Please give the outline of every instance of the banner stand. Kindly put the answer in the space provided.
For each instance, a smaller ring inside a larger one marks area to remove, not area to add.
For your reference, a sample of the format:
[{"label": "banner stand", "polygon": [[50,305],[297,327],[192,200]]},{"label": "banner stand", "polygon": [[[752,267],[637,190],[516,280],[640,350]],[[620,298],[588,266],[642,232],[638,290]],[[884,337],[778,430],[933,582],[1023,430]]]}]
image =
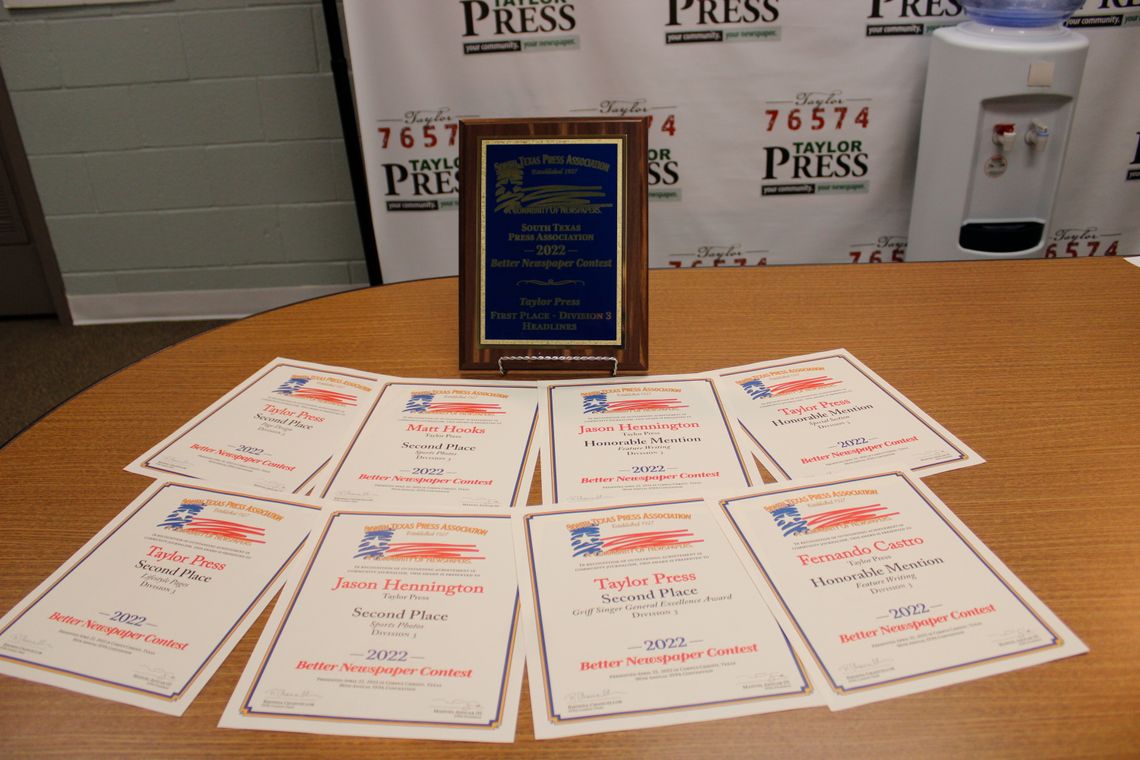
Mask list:
[{"label": "banner stand", "polygon": [[357,119],[342,36],[337,0],[321,0],[330,51],[330,60],[349,169],[357,217],[370,286],[383,285],[383,280],[373,222]]}]

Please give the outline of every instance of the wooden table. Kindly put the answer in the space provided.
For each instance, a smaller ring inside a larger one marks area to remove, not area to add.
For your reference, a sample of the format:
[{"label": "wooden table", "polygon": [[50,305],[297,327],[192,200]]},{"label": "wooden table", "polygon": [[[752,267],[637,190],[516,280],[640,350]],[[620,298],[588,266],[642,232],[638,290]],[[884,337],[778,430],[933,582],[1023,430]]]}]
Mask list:
[{"label": "wooden table", "polygon": [[[1134,757],[1140,754],[1140,432],[1140,270],[1117,258],[865,266],[813,266],[725,270],[653,271],[650,278],[651,370],[654,374],[696,371],[841,347],[847,348],[984,456],[987,464],[930,477],[927,484],[1092,648],[1087,655],[836,714],[823,708],[535,743],[525,686],[515,744],[491,745],[346,738],[216,729],[217,721],[264,622],[260,619],[180,719],[0,676],[0,757],[88,756],[467,757],[510,756],[727,757]],[[457,281],[452,278],[386,286],[319,299],[259,315],[193,338],[131,366],[69,401],[0,451],[0,610],[10,609],[144,488],[148,481],[119,468],[270,359],[281,356],[404,376],[457,377]]]}]

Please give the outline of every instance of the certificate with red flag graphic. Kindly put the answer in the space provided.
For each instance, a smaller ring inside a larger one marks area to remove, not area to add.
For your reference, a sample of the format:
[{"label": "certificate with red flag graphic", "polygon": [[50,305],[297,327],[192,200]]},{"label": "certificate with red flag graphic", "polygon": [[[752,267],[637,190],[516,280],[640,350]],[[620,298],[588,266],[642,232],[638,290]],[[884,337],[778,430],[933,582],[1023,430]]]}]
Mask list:
[{"label": "certificate with red flag graphic", "polygon": [[737,551],[824,692],[832,709],[841,709],[1017,669],[1086,652],[1087,648],[917,477],[897,472],[835,481],[774,485],[711,503]]},{"label": "certificate with red flag graphic", "polygon": [[528,496],[538,450],[535,433],[537,406],[536,384],[528,383],[408,379],[392,379],[383,382],[343,454],[332,464],[329,482],[316,493],[339,505],[427,504],[436,506],[495,507],[523,504]]},{"label": "certificate with red flag graphic", "polygon": [[724,369],[712,372],[742,434],[775,479],[838,477],[852,473],[904,469],[922,476],[985,462],[976,453],[846,350],[837,350]]},{"label": "certificate with red flag graphic", "polygon": [[271,362],[124,468],[154,478],[189,478],[274,492],[305,493],[324,475],[369,406],[382,378],[378,375],[345,368],[279,358]]},{"label": "certificate with red flag graphic", "polygon": [[637,492],[643,498],[671,498],[739,487],[761,481],[751,456],[744,453],[719,392],[711,378],[694,376],[666,376],[633,380],[552,382],[539,384],[539,427],[542,437],[542,482],[544,503],[558,503],[569,500],[624,499]]},{"label": "certificate with red flag graphic", "polygon": [[194,485],[158,482],[147,490],[0,621],[0,673],[174,715],[181,715],[283,582],[284,573],[320,514],[320,507],[310,503]]},{"label": "certificate with red flag graphic", "polygon": [[526,622],[528,672],[536,738],[540,739],[732,717],[822,704],[802,664],[733,552],[707,504],[698,498],[644,503],[528,507],[515,515],[515,550]]},{"label": "certificate with red flag graphic", "polygon": [[330,511],[289,579],[220,722],[221,727],[363,736],[497,742],[513,742],[524,658],[517,642],[519,615],[509,510],[370,509]]}]

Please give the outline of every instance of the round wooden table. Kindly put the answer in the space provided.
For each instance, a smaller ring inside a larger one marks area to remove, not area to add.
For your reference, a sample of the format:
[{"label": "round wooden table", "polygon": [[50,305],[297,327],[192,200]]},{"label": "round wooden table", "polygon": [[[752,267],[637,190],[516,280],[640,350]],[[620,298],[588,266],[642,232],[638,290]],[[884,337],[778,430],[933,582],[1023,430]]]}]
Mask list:
[{"label": "round wooden table", "polygon": [[[1099,259],[737,269],[657,270],[650,273],[650,372],[656,374],[698,371],[842,347],[848,349],[986,458],[986,464],[929,477],[926,482],[1092,649],[1087,655],[838,713],[823,708],[535,743],[526,686],[514,745],[348,738],[219,729],[215,726],[265,620],[257,622],[181,719],[0,675],[0,757],[90,756],[137,757],[485,757],[489,756],[750,757],[1125,757],[1140,752],[1140,472],[1137,466],[1140,396],[1140,269],[1116,258]],[[120,468],[272,358],[280,356],[409,377],[458,377],[457,281],[445,278],[359,290],[278,309],[207,332],[130,366],[70,400],[0,450],[0,610],[9,610],[143,489],[150,481]]]}]

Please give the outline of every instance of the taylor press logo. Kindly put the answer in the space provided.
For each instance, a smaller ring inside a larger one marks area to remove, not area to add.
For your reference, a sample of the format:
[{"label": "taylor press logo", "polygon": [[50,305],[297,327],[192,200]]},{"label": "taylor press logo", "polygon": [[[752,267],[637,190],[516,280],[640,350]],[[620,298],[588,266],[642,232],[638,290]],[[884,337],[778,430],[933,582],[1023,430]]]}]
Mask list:
[{"label": "taylor press logo", "polygon": [[621,533],[604,532],[599,524],[574,527],[570,529],[570,548],[573,557],[598,556],[623,552],[669,548],[701,543],[704,539],[696,539],[693,533],[686,529]]},{"label": "taylor press logo", "polygon": [[954,25],[965,19],[963,9],[957,0],[870,0],[870,7],[864,34],[869,37],[921,36],[931,32],[938,27]]},{"label": "taylor press logo", "polygon": [[876,263],[899,262],[905,261],[907,242],[907,236],[889,235],[879,236],[874,243],[856,243],[849,246],[848,254],[852,263]]},{"label": "taylor press logo", "polygon": [[423,109],[411,109],[398,116],[376,119],[373,139],[383,153],[380,178],[384,190],[385,206],[388,211],[432,211],[458,207],[458,141],[459,119],[474,118],[475,114],[456,114],[449,106]]},{"label": "taylor press logo", "polygon": [[485,560],[476,544],[432,541],[399,541],[397,531],[390,528],[375,528],[365,530],[354,555],[354,559],[375,560],[408,559],[449,560]]},{"label": "taylor press logo", "polygon": [[790,98],[765,100],[761,129],[772,141],[762,148],[763,171],[760,196],[864,193],[869,189],[870,158],[865,146],[865,138],[870,127],[872,106],[871,99],[846,95],[841,89],[800,91]]},{"label": "taylor press logo", "polygon": [[701,245],[690,251],[669,254],[667,264],[673,268],[724,267],[764,266],[768,264],[769,250],[752,248],[737,244],[730,245]]},{"label": "taylor press logo", "polygon": [[429,414],[470,415],[491,415],[504,413],[499,403],[478,401],[466,399],[456,399],[445,397],[437,399],[435,393],[413,393],[407,401],[403,411],[407,413]]},{"label": "taylor press logo", "polygon": [[202,515],[206,505],[202,502],[189,500],[183,502],[158,524],[159,528],[191,534],[250,544],[255,543],[264,543],[265,529],[232,521],[206,517]]},{"label": "taylor press logo", "polygon": [[1044,258],[1069,258],[1117,255],[1122,233],[1103,232],[1095,225],[1085,227],[1071,227],[1059,228],[1051,232],[1050,239],[1044,253]]},{"label": "taylor press logo", "polygon": [[775,41],[780,39],[781,29],[775,23],[779,17],[778,0],[668,0],[668,16],[665,28],[665,44]]},{"label": "taylor press logo", "polygon": [[309,384],[315,379],[313,377],[301,375],[293,375],[272,392],[276,394],[287,396],[293,399],[312,401],[339,406],[355,406],[357,402],[357,396],[349,393]]},{"label": "taylor press logo", "polygon": [[567,0],[460,0],[463,26],[463,54],[510,53],[575,49],[579,48],[579,37],[573,33],[577,25],[575,4]]},{"label": "taylor press logo", "polygon": [[785,538],[858,525],[885,519],[898,514],[877,503],[859,507],[842,508],[804,514],[794,502],[781,505],[773,505],[766,508]]},{"label": "taylor press logo", "polygon": [[648,148],[648,172],[649,200],[681,200],[681,172],[679,163],[670,144],[677,133],[677,109],[675,105],[653,104],[646,98],[604,99],[596,106],[571,109],[573,114],[593,114],[609,117],[642,116],[647,118],[650,144],[657,143],[656,147],[652,145]]},{"label": "taylor press logo", "polygon": [[1075,15],[1066,20],[1065,26],[1072,28],[1117,27],[1122,27],[1140,24],[1140,0],[1099,0],[1094,3],[1086,2],[1082,10],[1089,11],[1090,15]]}]

